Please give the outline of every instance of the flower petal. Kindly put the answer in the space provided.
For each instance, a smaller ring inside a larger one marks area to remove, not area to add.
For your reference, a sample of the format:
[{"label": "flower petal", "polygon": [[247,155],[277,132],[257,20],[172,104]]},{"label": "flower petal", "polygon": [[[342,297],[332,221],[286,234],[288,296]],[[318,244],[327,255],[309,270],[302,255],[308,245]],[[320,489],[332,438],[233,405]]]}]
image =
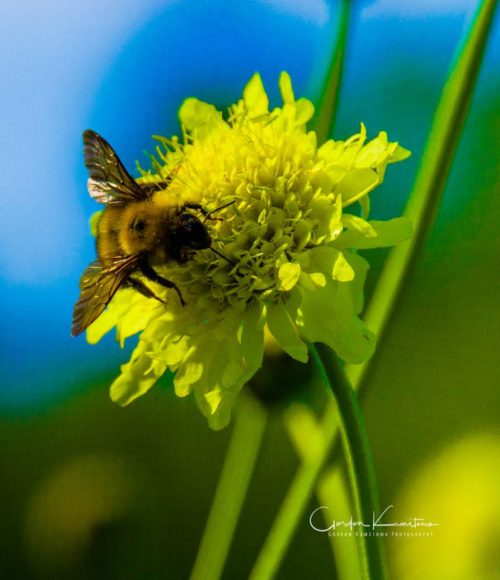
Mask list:
[{"label": "flower petal", "polygon": [[288,262],[280,266],[278,273],[279,283],[279,289],[285,291],[289,291],[295,286],[299,279],[301,271],[301,266],[297,263]]},{"label": "flower petal", "polygon": [[100,210],[93,213],[89,221],[89,225],[92,236],[96,237],[97,235],[97,230],[99,221],[104,210]]},{"label": "flower petal", "polygon": [[349,288],[349,283],[343,283],[328,281],[324,288],[316,288],[312,291],[304,291],[302,300],[299,310],[301,317],[300,321],[303,335],[311,342],[322,342],[333,348],[343,360],[351,363],[358,364],[369,358],[373,353],[375,346],[375,336],[356,315]]},{"label": "flower petal", "polygon": [[181,122],[186,129],[195,133],[197,138],[202,138],[210,133],[211,129],[221,121],[221,115],[213,105],[204,102],[195,98],[188,98],[182,104],[179,111],[179,117]]},{"label": "flower petal", "polygon": [[296,121],[297,125],[304,125],[311,119],[314,114],[315,109],[313,103],[309,100],[304,98],[300,98],[295,102],[296,110]]},{"label": "flower petal", "polygon": [[280,74],[279,81],[279,87],[282,98],[284,104],[292,104],[295,102],[295,98],[292,86],[290,75],[285,71]]},{"label": "flower petal", "polygon": [[349,230],[342,233],[335,242],[335,247],[342,249],[345,248],[366,249],[392,246],[409,239],[412,235],[412,226],[410,221],[406,217],[401,217],[386,221],[369,221],[368,223],[375,232],[377,236],[366,236],[358,231]]},{"label": "flower petal", "polygon": [[378,136],[365,145],[356,158],[356,167],[361,168],[371,168],[376,167],[382,163],[387,161],[388,155],[388,141],[386,132],[380,132]]},{"label": "flower petal", "polygon": [[308,358],[308,353],[306,345],[301,339],[298,331],[284,306],[278,303],[272,303],[267,310],[267,323],[270,331],[283,350],[293,358],[301,362],[307,362]]},{"label": "flower petal", "polygon": [[342,197],[344,207],[352,204],[371,191],[380,183],[380,176],[372,169],[362,168],[364,169],[353,169],[345,173],[345,175],[337,182],[336,191],[343,196]]},{"label": "flower petal", "polygon": [[394,143],[395,147],[391,152],[388,162],[392,163],[401,161],[411,156],[411,152],[398,144],[399,143]]},{"label": "flower petal", "polygon": [[360,314],[363,309],[364,303],[364,285],[369,267],[369,263],[361,256],[353,252],[345,252],[344,254],[355,274],[353,279],[347,286],[350,293],[353,307],[355,314]]},{"label": "flower petal", "polygon": [[191,386],[198,381],[199,381],[203,374],[203,363],[197,359],[185,361],[179,368],[176,373],[174,379],[174,386],[176,395],[180,397],[187,396],[191,391]]},{"label": "flower petal", "polygon": [[355,215],[344,213],[342,217],[342,223],[347,229],[356,231],[360,233],[366,237],[376,237],[377,235],[375,230],[368,221]]},{"label": "flower petal", "polygon": [[209,427],[214,430],[220,430],[224,428],[229,424],[231,417],[231,411],[236,397],[236,393],[225,393],[223,397],[219,401],[214,413],[208,417]]},{"label": "flower petal", "polygon": [[269,100],[261,79],[260,74],[255,73],[250,80],[244,89],[243,94],[243,98],[246,106],[250,113],[255,116],[263,115],[263,114],[268,113]]},{"label": "flower petal", "polygon": [[354,278],[354,271],[342,253],[337,250],[336,248],[327,246],[320,246],[322,247],[313,248],[310,252],[312,263],[310,267],[313,271],[319,270],[327,276],[342,282],[348,282]]},{"label": "flower petal", "polygon": [[331,274],[332,278],[341,282],[350,282],[355,277],[354,271],[349,262],[345,257],[343,253],[339,252],[335,260]]},{"label": "flower petal", "polygon": [[148,346],[144,341],[140,341],[138,347],[135,349],[130,361],[121,367],[121,374],[112,384],[110,388],[110,396],[112,400],[122,406],[126,406],[134,400],[147,392],[165,372],[167,365],[163,363],[153,362],[146,351]]},{"label": "flower petal", "polygon": [[103,336],[116,326],[117,338],[123,348],[125,339],[144,329],[151,320],[162,311],[151,309],[151,305],[148,299],[134,291],[129,289],[122,289],[106,309],[89,327],[86,332],[87,340],[90,344],[94,344],[100,341]]},{"label": "flower petal", "polygon": [[245,373],[241,380],[245,382],[261,367],[263,359],[264,345],[265,306],[261,303],[255,302],[248,307],[243,315],[241,337],[240,342],[243,355],[246,362],[246,368]]}]

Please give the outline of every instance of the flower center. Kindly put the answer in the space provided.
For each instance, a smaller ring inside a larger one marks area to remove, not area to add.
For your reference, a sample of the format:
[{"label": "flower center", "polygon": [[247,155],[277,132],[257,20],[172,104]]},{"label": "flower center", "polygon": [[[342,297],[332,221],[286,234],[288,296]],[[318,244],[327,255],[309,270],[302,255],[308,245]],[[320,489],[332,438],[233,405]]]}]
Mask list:
[{"label": "flower center", "polygon": [[196,300],[201,296],[203,304],[208,296],[220,304],[248,303],[252,299],[277,301],[286,290],[283,274],[289,278],[300,274],[299,263],[304,261],[306,249],[324,240],[329,228],[332,214],[336,211],[335,195],[314,187],[315,151],[307,134],[287,134],[277,131],[272,122],[256,122],[246,126],[237,126],[214,132],[206,140],[186,145],[182,165],[167,194],[192,201],[192,197],[210,210],[233,201],[231,205],[217,214],[218,221],[207,221],[214,247],[232,261],[232,265],[209,251],[199,252],[186,264],[169,266],[169,274],[184,291]]}]

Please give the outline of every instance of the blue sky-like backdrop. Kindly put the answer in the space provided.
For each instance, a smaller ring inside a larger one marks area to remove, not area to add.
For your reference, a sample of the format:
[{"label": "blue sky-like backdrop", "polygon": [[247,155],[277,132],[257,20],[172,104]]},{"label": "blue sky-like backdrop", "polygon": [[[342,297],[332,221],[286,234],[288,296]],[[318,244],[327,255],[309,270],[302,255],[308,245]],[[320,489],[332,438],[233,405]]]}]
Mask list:
[{"label": "blue sky-like backdrop", "polygon": [[[83,338],[70,338],[70,321],[80,274],[95,254],[87,220],[98,207],[88,198],[80,133],[89,126],[109,140],[131,171],[137,158],[147,166],[145,151],[154,149],[151,134],[178,134],[177,110],[183,99],[193,95],[223,107],[238,99],[246,82],[255,71],[260,71],[274,104],[278,104],[277,78],[282,69],[291,72],[296,94],[314,98],[318,94],[337,17],[336,4],[320,0],[204,1],[114,0],[71,3],[59,0],[47,3],[22,1],[5,5],[0,26],[2,89],[0,93],[2,161],[2,225],[0,229],[1,352],[0,406],[20,410],[72,391],[83,375],[91,375],[127,359],[110,337],[98,346],[89,347]],[[394,169],[386,185],[389,195],[375,199],[374,210],[380,218],[400,213],[408,194],[437,101],[457,44],[476,4],[473,0],[407,3],[389,0],[356,3],[355,20],[349,46],[336,137],[344,138],[355,132],[362,120],[372,136],[383,129],[415,153],[406,166]],[[499,28],[495,26],[475,99],[492,108],[500,76],[498,63]],[[455,206],[447,199],[444,210],[453,213]]]}]

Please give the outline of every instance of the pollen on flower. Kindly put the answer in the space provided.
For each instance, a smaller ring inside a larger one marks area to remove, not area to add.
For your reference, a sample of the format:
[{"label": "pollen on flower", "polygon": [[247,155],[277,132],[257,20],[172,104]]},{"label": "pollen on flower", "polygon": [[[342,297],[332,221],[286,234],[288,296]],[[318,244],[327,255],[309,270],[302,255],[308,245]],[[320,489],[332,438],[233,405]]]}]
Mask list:
[{"label": "pollen on flower", "polygon": [[[359,317],[363,299],[363,286],[368,264],[355,250],[396,244],[411,236],[411,225],[401,217],[385,222],[368,220],[368,194],[382,182],[387,165],[405,158],[410,154],[382,133],[368,143],[365,128],[345,141],[328,141],[318,147],[315,133],[305,128],[315,109],[308,99],[295,99],[289,75],[283,72],[279,80],[283,106],[271,110],[260,76],[255,74],[244,90],[243,99],[230,107],[227,116],[211,105],[192,98],[185,100],[179,112],[183,139],[158,137],[157,153],[150,171],[142,171],[138,182],[156,182],[169,176],[174,178],[162,195],[175,197],[180,203],[199,203],[209,211],[229,204],[206,223],[215,248],[231,261],[227,262],[209,250],[197,251],[187,263],[166,265],[163,274],[178,285],[187,304],[184,309],[172,294],[166,306],[128,290],[120,291],[100,318],[88,329],[88,340],[95,342],[115,325],[120,342],[142,330],[136,350],[110,389],[113,400],[125,405],[146,392],[168,368],[175,373],[174,384],[179,397],[192,393],[211,426],[219,429],[228,423],[232,403],[241,388],[262,365],[265,329],[288,355],[302,362],[308,361],[305,340],[328,343],[344,360],[359,364],[373,353],[375,338]],[[348,210],[359,202],[363,218]]]}]

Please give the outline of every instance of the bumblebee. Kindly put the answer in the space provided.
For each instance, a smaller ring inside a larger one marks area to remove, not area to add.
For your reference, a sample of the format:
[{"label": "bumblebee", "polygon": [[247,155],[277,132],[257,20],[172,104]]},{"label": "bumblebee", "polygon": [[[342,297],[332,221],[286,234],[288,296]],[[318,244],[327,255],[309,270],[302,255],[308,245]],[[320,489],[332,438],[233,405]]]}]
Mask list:
[{"label": "bumblebee", "polygon": [[[146,296],[164,302],[143,282],[144,278],[176,292],[181,303],[185,305],[181,292],[174,282],[158,274],[155,268],[173,261],[181,264],[190,259],[197,250],[210,249],[223,258],[230,261],[211,246],[212,241],[205,224],[212,214],[228,206],[233,202],[208,212],[198,203],[179,203],[169,198],[164,192],[172,178],[153,184],[138,184],[129,174],[108,142],[94,131],[87,130],[83,133],[84,151],[84,162],[89,174],[88,187],[91,198],[106,206],[97,224],[96,246],[98,258],[87,267],[80,279],[80,295],[74,307],[72,327],[72,335],[77,336],[99,317],[120,287],[131,287]],[[194,214],[195,210],[203,214],[203,220]]]}]

